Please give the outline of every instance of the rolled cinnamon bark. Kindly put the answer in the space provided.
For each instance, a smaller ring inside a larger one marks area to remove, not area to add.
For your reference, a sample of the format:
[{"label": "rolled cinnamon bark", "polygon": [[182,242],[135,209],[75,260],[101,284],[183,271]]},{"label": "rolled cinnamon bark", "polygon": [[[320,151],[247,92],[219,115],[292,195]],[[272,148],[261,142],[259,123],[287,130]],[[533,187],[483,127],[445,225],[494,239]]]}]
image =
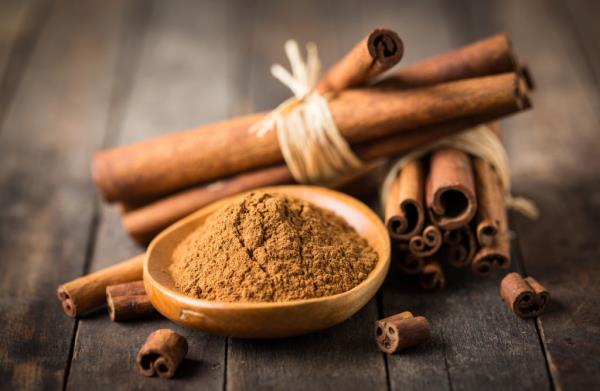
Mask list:
[{"label": "rolled cinnamon bark", "polygon": [[493,270],[510,268],[511,261],[509,256],[510,252],[508,235],[505,234],[498,237],[498,238],[492,246],[481,247],[476,253],[472,262],[472,269],[474,273],[483,276],[489,275]]},{"label": "rolled cinnamon bark", "polygon": [[487,38],[461,48],[444,53],[416,63],[381,81],[376,85],[392,88],[409,88],[435,84],[448,81],[516,71],[520,68],[508,36],[502,33]]},{"label": "rolled cinnamon bark", "polygon": [[475,237],[469,226],[453,230],[445,231],[443,235],[444,239],[444,257],[448,260],[449,264],[455,267],[460,268],[470,265],[477,249]]},{"label": "rolled cinnamon bark", "polygon": [[375,339],[380,350],[386,353],[391,354],[404,349],[418,345],[429,340],[431,336],[430,327],[427,319],[421,316],[414,317],[412,313],[407,311],[379,320],[375,322]]},{"label": "rolled cinnamon bark", "polygon": [[426,260],[422,269],[419,275],[419,283],[422,288],[426,290],[443,289],[446,282],[444,273],[441,265],[438,261],[432,260]]},{"label": "rolled cinnamon bark", "polygon": [[398,261],[398,266],[401,271],[406,274],[412,275],[419,274],[423,267],[425,262],[424,259],[415,255],[406,249],[400,252],[396,258]]},{"label": "rolled cinnamon bark", "polygon": [[500,291],[501,296],[509,308],[520,317],[526,318],[539,316],[544,310],[550,299],[550,295],[546,289],[534,279],[531,276],[524,279],[517,273],[513,272],[506,275],[501,282]]},{"label": "rolled cinnamon bark", "polygon": [[106,296],[110,319],[116,321],[130,320],[135,319],[144,318],[155,314],[156,312],[146,293],[143,281],[130,282],[106,287]]},{"label": "rolled cinnamon bark", "polygon": [[169,378],[173,377],[179,365],[183,360],[188,350],[188,344],[184,337],[169,329],[158,329],[149,336],[137,355],[136,360],[136,364],[141,374],[150,377],[156,374],[163,378]]},{"label": "rolled cinnamon bark", "polygon": [[420,235],[412,236],[409,242],[409,249],[411,253],[418,257],[424,258],[433,255],[440,249],[443,242],[442,234],[439,228],[433,225],[428,225]]},{"label": "rolled cinnamon bark", "polygon": [[478,208],[476,218],[476,234],[478,242],[482,246],[491,246],[498,240],[508,240],[507,229],[507,217],[504,196],[498,177],[491,165],[487,162],[480,158],[474,156],[473,161],[477,190]]},{"label": "rolled cinnamon bark", "polygon": [[467,225],[475,215],[477,208],[477,203],[471,158],[466,153],[454,148],[443,148],[433,152],[430,159],[430,167],[426,187],[426,203],[430,218],[440,228],[448,230],[459,228]]},{"label": "rolled cinnamon bark", "polygon": [[145,255],[141,254],[130,259],[101,270],[83,276],[59,286],[57,292],[58,297],[66,314],[72,317],[80,316],[91,310],[100,306],[105,303],[106,287],[112,285],[139,280],[142,279],[143,269],[143,264]]},{"label": "rolled cinnamon bark", "polygon": [[[142,200],[162,195],[200,183],[283,162],[275,132],[269,132],[263,138],[249,133],[247,129],[265,115],[260,113],[163,136],[140,143],[103,151],[96,155],[93,170],[94,178],[106,201],[129,201]],[[473,116],[515,112],[527,105],[526,88],[516,73],[458,81],[406,91],[371,89],[359,89],[343,91],[330,105],[331,112],[341,134],[352,145],[424,127]]]},{"label": "rolled cinnamon bark", "polygon": [[404,50],[403,43],[396,32],[388,29],[376,29],[361,41],[345,56],[324,75],[317,85],[316,90],[322,93],[329,92],[338,92],[351,87],[360,86],[375,78],[398,63],[402,58]]},{"label": "rolled cinnamon bark", "polygon": [[420,159],[416,159],[402,168],[397,177],[392,183],[390,188],[385,207],[386,223],[390,235],[393,239],[400,240],[407,240],[418,233],[422,231],[425,221],[425,215],[423,205],[424,181],[424,172],[423,165]]}]

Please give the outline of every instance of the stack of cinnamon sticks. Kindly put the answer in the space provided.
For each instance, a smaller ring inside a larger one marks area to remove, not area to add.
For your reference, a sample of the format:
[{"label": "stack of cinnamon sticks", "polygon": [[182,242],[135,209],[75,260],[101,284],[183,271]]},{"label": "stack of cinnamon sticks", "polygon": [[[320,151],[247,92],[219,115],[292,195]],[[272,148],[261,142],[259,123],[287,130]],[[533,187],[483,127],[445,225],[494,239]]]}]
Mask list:
[{"label": "stack of cinnamon sticks", "polygon": [[[445,284],[444,266],[459,268],[471,268],[474,273],[483,276],[490,274],[495,269],[508,269],[510,265],[510,249],[504,193],[498,176],[490,163],[480,158],[471,156],[460,150],[452,148],[440,148],[429,155],[413,160],[400,170],[389,189],[385,208],[386,224],[394,243],[396,264],[404,273],[417,275],[421,286],[425,289],[443,288]],[[488,125],[499,137],[499,127],[493,123]]]},{"label": "stack of cinnamon sticks", "polygon": [[[518,62],[506,34],[499,34],[459,49],[424,60],[376,82],[376,78],[401,60],[404,46],[397,34],[387,29],[377,29],[365,38],[325,74],[316,89],[330,98],[329,105],[333,118],[340,132],[360,159],[367,163],[408,151],[447,135],[530,108],[525,68]],[[165,135],[143,142],[102,151],[97,154],[93,164],[93,175],[98,188],[106,201],[120,203],[125,228],[137,242],[146,243],[168,225],[217,199],[259,187],[294,182],[292,175],[284,163],[275,131],[259,138],[248,129],[267,114],[258,113]],[[446,235],[459,244],[471,239],[461,232],[463,220],[445,225],[444,232],[422,231],[430,226],[424,220],[409,228],[422,237],[413,241],[413,246],[430,252],[431,243],[438,235]],[[439,202],[439,219],[444,219],[444,200],[455,193],[449,191]],[[370,171],[366,168],[364,173],[351,173],[360,182]],[[459,252],[459,246],[454,246],[452,251]]]}]

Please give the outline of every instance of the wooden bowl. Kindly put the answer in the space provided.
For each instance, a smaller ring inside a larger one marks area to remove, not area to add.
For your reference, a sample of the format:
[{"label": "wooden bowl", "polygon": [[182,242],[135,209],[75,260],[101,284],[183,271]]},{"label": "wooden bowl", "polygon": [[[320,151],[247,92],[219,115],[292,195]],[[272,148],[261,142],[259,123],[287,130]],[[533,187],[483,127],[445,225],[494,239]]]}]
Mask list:
[{"label": "wooden bowl", "polygon": [[222,302],[202,300],[184,295],[176,288],[168,271],[174,249],[187,235],[203,223],[213,212],[243,196],[243,194],[221,200],[202,209],[176,223],[157,236],[149,246],[144,265],[144,281],[149,298],[156,309],[166,317],[179,324],[215,334],[234,337],[265,338],[282,337],[303,334],[332,326],[346,320],[366,304],[375,294],[381,285],[388,271],[390,260],[390,240],[385,227],[377,215],[363,203],[345,194],[319,187],[298,185],[269,187],[256,190],[293,196],[333,211],[342,217],[363,236],[378,253],[378,261],[374,269],[363,282],[350,290],[336,295],[310,299],[281,302]]}]

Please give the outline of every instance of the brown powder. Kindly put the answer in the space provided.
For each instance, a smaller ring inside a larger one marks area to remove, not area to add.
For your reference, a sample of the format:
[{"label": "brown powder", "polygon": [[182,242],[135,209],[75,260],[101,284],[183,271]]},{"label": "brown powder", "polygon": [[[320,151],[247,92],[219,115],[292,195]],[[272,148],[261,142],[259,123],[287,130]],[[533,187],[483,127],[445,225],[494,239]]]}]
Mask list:
[{"label": "brown powder", "polygon": [[207,300],[269,302],[312,298],[336,294],[349,290],[364,280],[377,263],[377,254],[362,237],[339,216],[305,201],[277,194],[251,193],[240,200],[218,211],[206,220],[204,225],[192,233],[178,245],[173,254],[174,259],[170,271],[177,287],[188,295]]}]

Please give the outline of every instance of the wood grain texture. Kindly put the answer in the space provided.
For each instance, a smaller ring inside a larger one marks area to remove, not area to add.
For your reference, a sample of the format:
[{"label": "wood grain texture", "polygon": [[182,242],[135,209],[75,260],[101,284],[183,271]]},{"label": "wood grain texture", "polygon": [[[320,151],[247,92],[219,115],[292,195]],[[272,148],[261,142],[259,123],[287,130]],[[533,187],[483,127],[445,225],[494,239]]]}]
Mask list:
[{"label": "wood grain texture", "polygon": [[[135,15],[131,15],[138,27],[126,28],[124,34],[133,36],[130,49],[121,51],[123,56],[139,57],[138,63],[125,60],[130,70],[121,76],[130,79],[130,90],[114,95],[128,98],[119,102],[125,109],[113,123],[108,143],[125,143],[156,135],[166,131],[227,117],[229,109],[228,102],[236,92],[231,85],[238,61],[229,51],[238,52],[231,44],[242,45],[244,41],[228,32],[238,11],[228,2],[204,3],[191,1],[155,4],[153,10],[146,9],[148,2],[141,1]],[[153,320],[120,324],[112,323],[103,310],[96,317],[81,320],[78,329],[68,385],[69,389],[89,388],[91,378],[95,389],[117,388],[124,389],[223,389],[225,339],[181,327],[159,317]],[[135,354],[152,331],[165,327],[173,329],[188,339],[189,353],[173,379],[167,382],[141,376],[134,369]],[[106,266],[120,259],[140,251],[127,237],[121,226],[117,211],[113,207],[103,206],[92,266],[92,270]],[[104,341],[100,350],[97,341]]]},{"label": "wood grain texture", "polygon": [[[0,383],[4,387],[18,389],[60,388],[69,356],[74,321],[61,314],[54,294],[57,285],[80,274],[85,260],[90,225],[93,218],[93,188],[88,175],[87,163],[95,150],[100,146],[106,120],[112,72],[114,64],[121,4],[114,2],[96,6],[92,2],[71,1],[52,9],[42,30],[5,119],[0,137],[0,250],[3,260],[0,264],[0,315],[3,331],[0,335]],[[81,128],[88,128],[88,132],[81,132]]]},{"label": "wood grain texture", "polygon": [[[554,385],[562,389],[587,389],[597,387],[600,382],[600,296],[597,282],[600,278],[597,262],[600,251],[596,234],[600,229],[600,184],[597,174],[600,168],[597,153],[600,143],[598,136],[600,99],[592,68],[581,51],[582,43],[572,24],[598,23],[589,18],[577,18],[574,23],[559,2],[527,1],[494,2],[488,5],[473,0],[466,7],[472,11],[470,22],[465,24],[472,34],[484,34],[491,29],[504,28],[512,36],[516,50],[525,56],[540,87],[534,98],[534,111],[506,122],[506,140],[511,157],[514,191],[533,198],[541,209],[541,218],[533,223],[522,218],[515,218],[515,227],[520,234],[525,270],[550,290],[553,301],[538,321]],[[535,31],[544,31],[543,45]],[[597,41],[597,37],[585,39]]]}]

